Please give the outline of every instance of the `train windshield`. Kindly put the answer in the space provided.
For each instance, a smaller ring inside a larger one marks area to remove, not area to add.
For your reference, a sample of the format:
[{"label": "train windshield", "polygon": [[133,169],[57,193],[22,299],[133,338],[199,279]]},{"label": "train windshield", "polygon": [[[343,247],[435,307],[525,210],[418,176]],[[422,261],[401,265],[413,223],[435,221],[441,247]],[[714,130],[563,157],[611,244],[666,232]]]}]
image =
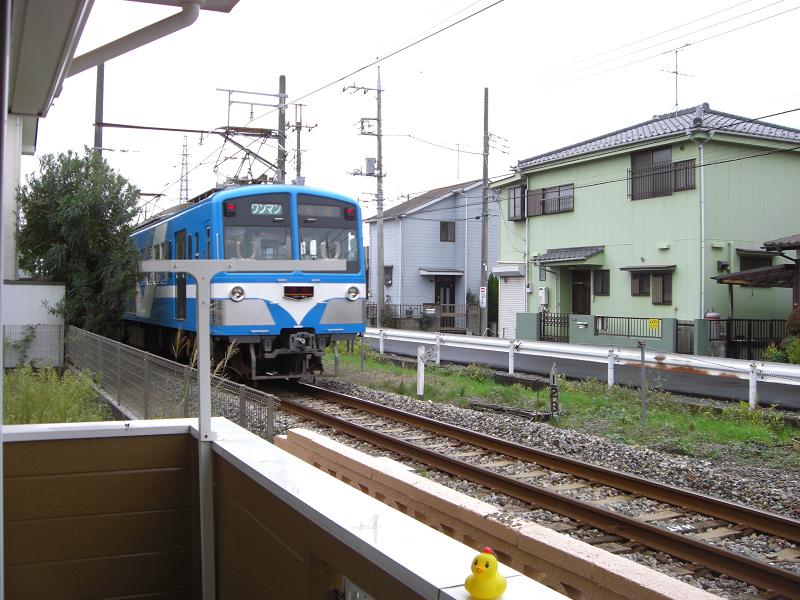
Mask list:
[{"label": "train windshield", "polygon": [[341,268],[336,272],[359,273],[359,248],[357,230],[356,211],[352,205],[328,198],[306,194],[299,194],[297,207],[300,250],[300,259],[306,261],[326,261],[333,265],[340,264]]},{"label": "train windshield", "polygon": [[290,194],[280,193],[236,198],[222,202],[224,230],[224,258],[229,259],[284,260],[291,259],[290,205]]}]

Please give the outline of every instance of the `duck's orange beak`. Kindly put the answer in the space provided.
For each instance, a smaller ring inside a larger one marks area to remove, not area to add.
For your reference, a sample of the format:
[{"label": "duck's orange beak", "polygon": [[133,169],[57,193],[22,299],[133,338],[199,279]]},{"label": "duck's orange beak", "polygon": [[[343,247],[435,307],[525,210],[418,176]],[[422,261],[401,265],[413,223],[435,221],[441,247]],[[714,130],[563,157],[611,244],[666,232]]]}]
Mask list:
[{"label": "duck's orange beak", "polygon": [[476,570],[478,574],[482,574],[483,573],[485,569],[481,567],[476,566]]}]

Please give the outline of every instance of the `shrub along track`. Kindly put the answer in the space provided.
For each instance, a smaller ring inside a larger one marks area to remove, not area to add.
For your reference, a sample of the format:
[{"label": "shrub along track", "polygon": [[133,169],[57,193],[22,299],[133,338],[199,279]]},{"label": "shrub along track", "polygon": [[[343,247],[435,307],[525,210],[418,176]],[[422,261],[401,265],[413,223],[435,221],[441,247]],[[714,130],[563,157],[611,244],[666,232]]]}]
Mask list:
[{"label": "shrub along track", "polygon": [[[800,554],[794,546],[800,541],[800,521],[553,454],[375,403],[305,384],[297,384],[306,400],[281,398],[281,408],[302,417],[416,460],[429,466],[497,491],[539,508],[548,510],[579,522],[572,529],[587,525],[606,533],[586,541],[617,553],[640,545],[692,563],[699,574],[706,570],[727,575],[763,590],[765,597],[800,598]],[[753,558],[721,548],[720,541],[746,537],[754,532],[760,532],[779,538],[784,550],[778,561],[787,568],[770,565],[765,558]],[[668,504],[668,509],[631,516],[609,507],[632,506],[641,498]],[[574,495],[586,496],[587,490],[592,499],[578,500]],[[558,482],[545,486],[547,480]]]}]

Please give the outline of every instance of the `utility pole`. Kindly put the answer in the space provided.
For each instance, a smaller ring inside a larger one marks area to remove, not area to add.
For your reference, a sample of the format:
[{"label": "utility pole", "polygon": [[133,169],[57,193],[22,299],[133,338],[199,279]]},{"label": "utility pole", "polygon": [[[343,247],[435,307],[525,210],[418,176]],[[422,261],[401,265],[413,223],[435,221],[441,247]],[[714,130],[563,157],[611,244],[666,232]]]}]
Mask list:
[{"label": "utility pole", "polygon": [[301,130],[304,128],[310,131],[317,126],[315,125],[302,125],[302,112],[303,104],[294,104],[295,114],[295,122],[293,126],[296,134],[296,177],[292,183],[296,185],[305,185],[305,180],[301,173]]},{"label": "utility pole", "polygon": [[[383,203],[383,180],[384,176],[382,150],[382,119],[381,96],[382,92],[380,74],[380,67],[378,67],[377,82],[377,88],[371,88],[353,85],[344,87],[343,92],[349,89],[361,91],[365,94],[370,91],[375,91],[377,100],[377,118],[361,118],[361,135],[377,135],[377,158],[376,173],[371,173],[369,167],[366,172],[356,171],[352,174],[371,176],[375,176],[377,181],[377,191],[376,195],[377,213],[376,219],[377,225],[376,256],[377,260],[376,271],[376,294],[377,298],[376,305],[376,312],[377,326],[381,326],[384,309],[384,278]],[[365,122],[376,121],[376,133],[372,133],[365,128]],[[367,159],[368,164],[371,159]]]},{"label": "utility pole", "polygon": [[481,286],[487,290],[487,302],[480,310],[480,327],[481,335],[485,335],[488,327],[488,231],[488,168],[489,146],[488,110],[489,92],[488,88],[484,88],[484,122],[483,145],[483,175],[482,198],[482,226],[481,249],[481,272],[480,276]]},{"label": "utility pole", "polygon": [[278,168],[278,172],[276,178],[276,183],[285,183],[286,175],[286,169],[285,171],[287,153],[286,146],[286,79],[285,75],[280,75],[279,80],[279,110],[278,133],[278,158],[277,162]]},{"label": "utility pole", "polygon": [[188,149],[187,136],[183,136],[183,143],[181,159],[180,192],[180,203],[187,203],[189,196],[188,189],[189,191],[188,170]]},{"label": "utility pole", "polygon": [[94,148],[98,155],[102,157],[102,126],[100,125],[103,121],[104,73],[104,62],[97,66],[96,93],[95,120],[94,143]]}]

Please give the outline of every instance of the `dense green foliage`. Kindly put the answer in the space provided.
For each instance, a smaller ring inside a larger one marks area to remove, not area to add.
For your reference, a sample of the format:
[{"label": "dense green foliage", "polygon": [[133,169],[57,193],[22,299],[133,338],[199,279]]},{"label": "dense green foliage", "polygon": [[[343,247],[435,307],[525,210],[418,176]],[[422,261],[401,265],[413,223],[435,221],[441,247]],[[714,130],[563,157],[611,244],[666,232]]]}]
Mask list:
[{"label": "dense green foliage", "polygon": [[98,399],[89,375],[66,372],[61,376],[55,369],[44,369],[36,371],[27,365],[5,372],[3,380],[3,411],[4,423],[13,424],[80,422],[108,420],[112,417],[109,408]]},{"label": "dense green foliage", "polygon": [[135,284],[135,249],[128,236],[132,221],[137,212],[138,190],[116,172],[94,151],[87,149],[82,157],[73,152],[41,156],[38,175],[31,175],[17,193],[20,216],[20,227],[17,238],[21,267],[38,280],[63,282],[66,287],[65,302],[58,309],[63,313],[67,323],[107,336],[118,336],[120,318]]},{"label": "dense green foliage", "polygon": [[793,308],[787,319],[787,336],[800,336],[800,306]]}]

